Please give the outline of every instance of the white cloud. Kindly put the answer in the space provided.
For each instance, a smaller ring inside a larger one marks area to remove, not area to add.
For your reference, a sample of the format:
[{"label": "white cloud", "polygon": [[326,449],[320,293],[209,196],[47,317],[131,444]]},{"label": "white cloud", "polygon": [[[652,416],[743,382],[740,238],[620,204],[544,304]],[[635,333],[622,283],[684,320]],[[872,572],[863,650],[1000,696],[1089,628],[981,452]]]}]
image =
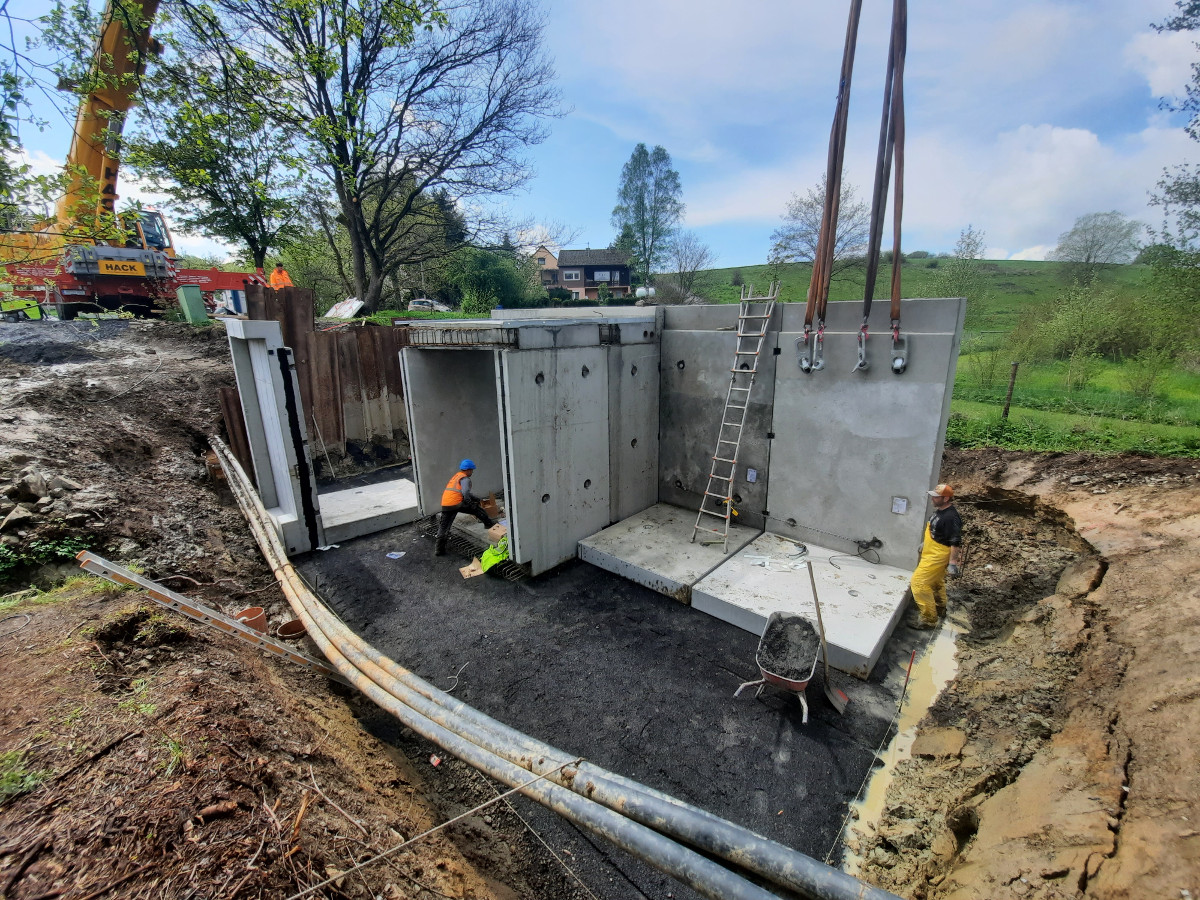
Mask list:
[{"label": "white cloud", "polygon": [[1184,95],[1186,87],[1192,80],[1192,67],[1198,56],[1195,36],[1189,32],[1149,33],[1137,34],[1125,47],[1125,63],[1145,78],[1153,95],[1161,97],[1179,97]]},{"label": "white cloud", "polygon": [[1002,251],[993,255],[989,251],[988,258],[993,258],[1017,260],[1044,260],[1050,252],[1054,249],[1055,245],[1051,244],[1044,244],[1031,247],[1009,254]]}]

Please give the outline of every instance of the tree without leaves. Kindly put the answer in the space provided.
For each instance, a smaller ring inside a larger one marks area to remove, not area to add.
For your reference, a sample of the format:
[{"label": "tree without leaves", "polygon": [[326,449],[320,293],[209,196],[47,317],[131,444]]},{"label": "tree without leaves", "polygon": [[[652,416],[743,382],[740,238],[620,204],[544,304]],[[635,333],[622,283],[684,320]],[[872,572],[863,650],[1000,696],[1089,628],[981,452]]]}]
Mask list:
[{"label": "tree without leaves", "polygon": [[[555,113],[556,95],[550,83],[554,74],[541,49],[542,21],[519,0],[469,0],[446,8],[425,0],[403,4],[381,4],[367,0],[213,0],[207,8],[181,0],[179,6],[193,33],[204,40],[206,52],[224,60],[236,56],[260,82],[278,86],[263,110],[310,147],[313,160],[333,185],[350,241],[350,266],[358,295],[369,312],[378,308],[386,279],[402,267],[433,259],[448,249],[441,206],[428,200],[439,190],[461,209],[470,200],[511,191],[530,176],[520,151],[544,138],[540,120]],[[459,243],[479,240],[492,223],[479,214]]]},{"label": "tree without leaves", "polygon": [[1141,224],[1116,211],[1085,214],[1077,218],[1072,228],[1060,236],[1056,247],[1048,258],[1068,264],[1068,271],[1075,277],[1084,282],[1090,281],[1102,267],[1131,261],[1136,255],[1139,245],[1138,238],[1143,228]]},{"label": "tree without leaves", "polygon": [[677,235],[671,246],[670,257],[674,270],[674,277],[684,295],[692,295],[697,275],[700,270],[711,268],[714,262],[714,255],[709,246],[703,243],[694,232],[689,231]]},{"label": "tree without leaves", "polygon": [[973,324],[981,301],[988,296],[988,279],[978,266],[986,247],[986,233],[969,224],[960,234],[952,256],[934,271],[932,294],[939,297],[961,297],[967,299],[967,314],[968,324]]},{"label": "tree without leaves", "polygon": [[626,228],[632,240],[632,261],[636,266],[642,283],[649,283],[652,272],[659,269],[665,258],[670,239],[682,218],[685,208],[680,199],[682,190],[678,172],[672,168],[670,155],[659,145],[648,151],[644,143],[638,143],[622,170],[618,193],[618,202],[612,213],[612,224],[619,231],[618,245],[626,238]]},{"label": "tree without leaves", "polygon": [[[826,179],[823,175],[821,181],[804,194],[794,193],[783,216],[785,224],[773,232],[769,263],[776,266],[787,262],[813,262],[816,253],[824,210]],[[870,209],[865,202],[857,200],[855,188],[846,182],[842,184],[838,219],[834,243],[834,261],[830,276],[835,278],[847,269],[858,264],[867,247],[870,228]]]}]

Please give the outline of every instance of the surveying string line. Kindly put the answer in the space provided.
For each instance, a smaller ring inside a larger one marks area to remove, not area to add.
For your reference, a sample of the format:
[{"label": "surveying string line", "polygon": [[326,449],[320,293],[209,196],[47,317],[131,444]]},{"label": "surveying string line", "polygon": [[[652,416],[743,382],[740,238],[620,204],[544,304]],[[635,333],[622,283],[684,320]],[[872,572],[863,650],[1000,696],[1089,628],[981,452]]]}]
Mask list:
[{"label": "surveying string line", "polygon": [[384,860],[412,844],[468,817],[520,791],[569,767],[577,766],[584,761],[585,757],[579,757],[513,788],[447,821],[409,839],[398,845],[363,862],[344,872],[289,896],[286,900],[298,900],[334,883],[375,863]]},{"label": "surveying string line", "polygon": [[[593,900],[599,900],[577,873],[560,856],[549,844],[541,834],[526,820],[509,800],[505,799],[505,806],[545,848],[562,866],[588,895]],[[501,795],[495,785],[486,779],[483,779],[499,799]],[[478,770],[472,770],[477,774],[482,775]]]}]

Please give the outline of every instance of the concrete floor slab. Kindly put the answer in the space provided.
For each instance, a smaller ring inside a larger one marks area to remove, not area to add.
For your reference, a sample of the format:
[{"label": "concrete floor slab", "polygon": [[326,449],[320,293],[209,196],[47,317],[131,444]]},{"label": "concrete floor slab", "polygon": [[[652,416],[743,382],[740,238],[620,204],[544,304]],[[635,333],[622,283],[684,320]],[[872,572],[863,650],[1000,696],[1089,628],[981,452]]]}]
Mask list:
[{"label": "concrete floor slab", "polygon": [[720,544],[710,545],[691,542],[696,516],[695,511],[660,503],[579,542],[579,558],[685,603],[691,602],[692,586],[760,534],[757,529],[732,526],[729,537],[729,554],[724,553]]},{"label": "concrete floor slab", "polygon": [[412,522],[419,518],[416,485],[408,480],[401,479],[322,493],[318,500],[327,543],[336,543]]},{"label": "concrete floor slab", "polygon": [[692,589],[692,606],[755,634],[761,634],[772,611],[781,611],[802,615],[817,624],[805,559],[812,562],[832,666],[861,678],[868,678],[903,610],[910,571],[871,563],[856,556],[799,542],[766,532],[698,583]]}]

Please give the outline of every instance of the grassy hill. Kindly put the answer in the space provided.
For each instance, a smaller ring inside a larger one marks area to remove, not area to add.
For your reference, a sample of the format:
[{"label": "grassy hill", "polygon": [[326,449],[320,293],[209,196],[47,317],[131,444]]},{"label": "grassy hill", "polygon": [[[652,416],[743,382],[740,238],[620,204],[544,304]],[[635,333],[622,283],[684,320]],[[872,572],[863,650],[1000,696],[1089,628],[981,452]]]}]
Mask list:
[{"label": "grassy hill", "polygon": [[[1071,280],[1060,262],[1010,260],[986,261],[980,261],[979,270],[985,277],[985,297],[968,309],[968,330],[1012,331],[1023,309],[1053,300]],[[740,274],[743,283],[765,290],[771,278],[772,266],[755,265],[707,270],[697,275],[696,293],[713,302],[738,302],[740,288],[733,283],[736,274]],[[902,295],[907,298],[938,296],[936,280],[944,259],[905,260],[901,269]],[[1129,265],[1115,267],[1102,273],[1099,283],[1122,292],[1145,293],[1149,286],[1151,271],[1150,266]],[[805,302],[811,274],[811,264],[790,264],[778,267],[781,301]],[[862,300],[863,282],[862,270],[854,270],[851,276],[831,281],[830,300]],[[875,292],[876,299],[890,296],[890,265],[881,266]]]},{"label": "grassy hill", "polygon": [[[1200,354],[1195,346],[1178,345],[1166,356],[1152,358],[1134,346],[1117,348],[1101,340],[1094,349],[1070,358],[1037,355],[1013,333],[1065,327],[1053,320],[1053,313],[1070,301],[1072,279],[1061,263],[1033,261],[982,261],[979,265],[981,295],[968,301],[967,322],[957,373],[948,442],[960,446],[992,446],[1045,451],[1137,452],[1181,456],[1200,456]],[[1103,271],[1089,291],[1095,298],[1094,327],[1099,329],[1126,305],[1142,304],[1125,315],[1137,318],[1168,310],[1155,294],[1151,267],[1129,264]],[[780,300],[787,302],[804,302],[812,270],[808,264],[791,264],[774,269],[761,265],[708,270],[698,275],[696,292],[713,302],[738,302],[738,280],[764,291],[774,271],[781,281]],[[938,274],[946,259],[907,260],[902,267],[903,294],[907,299],[939,295]],[[862,300],[863,280],[861,270],[831,283],[830,300]],[[1009,419],[1000,417],[1012,360],[1021,359]],[[890,266],[882,267],[874,296],[882,300],[890,289]],[[1083,378],[1077,376],[1081,365],[1087,368]]]}]

